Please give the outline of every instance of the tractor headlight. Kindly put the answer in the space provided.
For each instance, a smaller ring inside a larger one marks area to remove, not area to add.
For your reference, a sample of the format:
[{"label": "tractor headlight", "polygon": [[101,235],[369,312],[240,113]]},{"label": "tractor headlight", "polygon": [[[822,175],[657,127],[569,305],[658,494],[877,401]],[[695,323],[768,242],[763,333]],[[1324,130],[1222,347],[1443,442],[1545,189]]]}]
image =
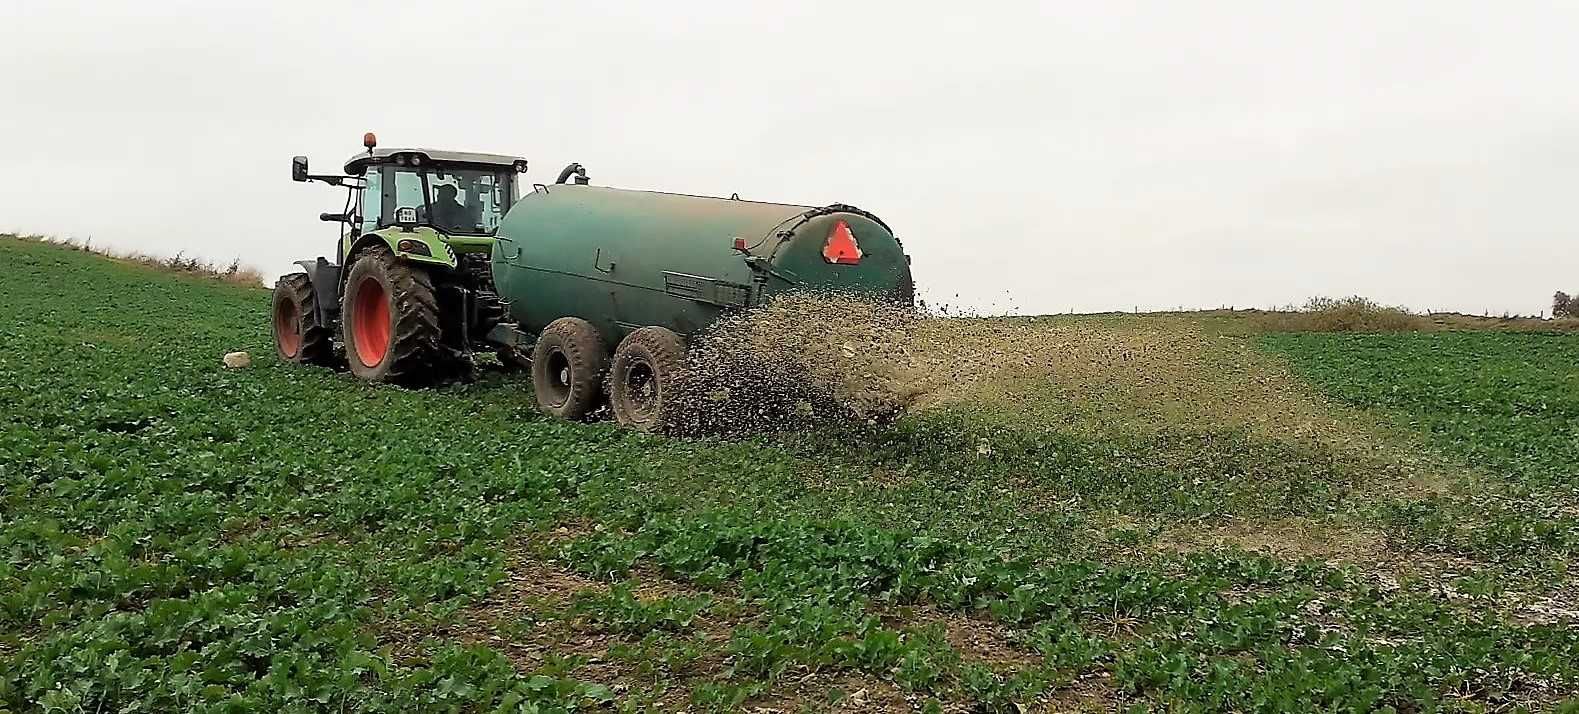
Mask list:
[{"label": "tractor headlight", "polygon": [[395,217],[395,221],[398,225],[407,226],[414,225],[418,222],[417,210],[412,207],[401,207],[396,210]]},{"label": "tractor headlight", "polygon": [[431,256],[430,250],[427,244],[413,239],[403,239],[398,242],[397,247],[399,252],[407,253],[424,256]]}]

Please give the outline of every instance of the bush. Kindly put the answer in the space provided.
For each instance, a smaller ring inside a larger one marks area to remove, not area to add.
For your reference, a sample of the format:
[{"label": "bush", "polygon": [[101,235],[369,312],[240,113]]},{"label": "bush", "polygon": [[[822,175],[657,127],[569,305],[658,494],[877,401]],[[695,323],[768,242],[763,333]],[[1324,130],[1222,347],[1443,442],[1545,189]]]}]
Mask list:
[{"label": "bush", "polygon": [[1302,307],[1270,313],[1262,319],[1266,328],[1275,331],[1304,332],[1395,332],[1433,329],[1434,323],[1426,317],[1412,313],[1407,308],[1384,306],[1362,296],[1335,298],[1319,296],[1309,299]]},{"label": "bush", "polygon": [[1579,300],[1576,300],[1568,294],[1562,291],[1558,291],[1554,294],[1552,308],[1552,314],[1553,318],[1561,318],[1566,317],[1575,318],[1579,318]]}]

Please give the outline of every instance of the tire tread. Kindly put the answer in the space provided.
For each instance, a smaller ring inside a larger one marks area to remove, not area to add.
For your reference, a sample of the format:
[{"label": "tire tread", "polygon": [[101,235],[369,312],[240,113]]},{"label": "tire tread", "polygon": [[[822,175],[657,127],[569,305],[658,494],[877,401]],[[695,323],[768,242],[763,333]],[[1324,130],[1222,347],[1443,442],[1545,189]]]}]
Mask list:
[{"label": "tire tread", "polygon": [[276,354],[282,359],[296,363],[320,366],[334,366],[337,360],[333,349],[332,330],[327,326],[319,324],[316,306],[316,294],[306,273],[293,273],[281,277],[276,283],[274,297],[275,305],[282,298],[291,300],[297,311],[298,323],[301,327],[301,344],[296,356],[292,359],[279,352],[279,343],[276,337]]},{"label": "tire tread", "polygon": [[[346,345],[353,372],[364,379],[410,385],[428,384],[441,381],[454,373],[458,359],[442,342],[442,327],[438,302],[431,275],[424,269],[402,262],[383,246],[376,246],[361,253],[353,265],[342,302],[343,341]],[[354,352],[353,319],[350,308],[355,288],[369,273],[374,273],[392,296],[392,333],[384,362],[372,368],[363,367]]]}]

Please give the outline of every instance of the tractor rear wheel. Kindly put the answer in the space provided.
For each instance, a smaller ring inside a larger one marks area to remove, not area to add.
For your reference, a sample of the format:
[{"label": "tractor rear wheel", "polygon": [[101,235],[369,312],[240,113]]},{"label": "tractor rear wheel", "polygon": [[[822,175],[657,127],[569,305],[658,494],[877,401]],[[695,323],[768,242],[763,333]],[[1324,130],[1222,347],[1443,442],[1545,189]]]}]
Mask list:
[{"label": "tractor rear wheel", "polygon": [[656,431],[662,427],[664,417],[677,387],[677,379],[684,353],[684,342],[675,332],[659,326],[650,326],[634,330],[622,340],[614,355],[610,371],[610,404],[616,419],[622,426],[646,432]]},{"label": "tractor rear wheel", "polygon": [[571,420],[583,420],[596,409],[602,397],[602,382],[608,359],[605,344],[601,336],[589,322],[580,318],[564,317],[550,323],[536,341],[530,366],[536,400],[541,410],[549,415]]},{"label": "tractor rear wheel", "polygon": [[306,273],[297,273],[283,276],[278,280],[273,292],[272,324],[277,356],[283,361],[298,364],[332,366],[335,362],[330,328],[319,323],[315,292]]},{"label": "tractor rear wheel", "polygon": [[368,381],[416,384],[436,381],[448,373],[451,358],[441,341],[441,327],[438,304],[431,278],[425,270],[400,261],[382,245],[360,253],[349,272],[342,300],[342,333],[349,367],[356,376]]}]

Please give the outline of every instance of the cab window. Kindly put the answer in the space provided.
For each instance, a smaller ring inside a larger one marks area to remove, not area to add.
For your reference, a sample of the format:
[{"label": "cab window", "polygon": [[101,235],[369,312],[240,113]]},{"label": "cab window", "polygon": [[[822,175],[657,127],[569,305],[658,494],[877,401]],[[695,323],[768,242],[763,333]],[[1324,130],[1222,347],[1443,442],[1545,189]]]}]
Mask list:
[{"label": "cab window", "polygon": [[384,206],[385,224],[392,224],[395,211],[400,208],[413,208],[417,210],[420,217],[425,217],[427,210],[424,194],[421,173],[409,170],[393,170],[392,175],[393,180],[384,192],[389,201],[389,205]]},{"label": "cab window", "polygon": [[513,182],[510,174],[471,169],[419,168],[385,166],[377,195],[383,197],[378,209],[379,225],[393,225],[396,210],[403,208],[416,208],[419,222],[452,234],[493,235],[512,201]]},{"label": "cab window", "polygon": [[377,171],[370,171],[366,176],[365,187],[362,192],[361,203],[358,213],[358,225],[363,233],[370,232],[377,229],[382,215],[382,173]]},{"label": "cab window", "polygon": [[505,210],[504,183],[495,174],[476,170],[447,170],[439,168],[428,172],[432,225],[448,232],[467,234],[491,234],[495,232]]}]

